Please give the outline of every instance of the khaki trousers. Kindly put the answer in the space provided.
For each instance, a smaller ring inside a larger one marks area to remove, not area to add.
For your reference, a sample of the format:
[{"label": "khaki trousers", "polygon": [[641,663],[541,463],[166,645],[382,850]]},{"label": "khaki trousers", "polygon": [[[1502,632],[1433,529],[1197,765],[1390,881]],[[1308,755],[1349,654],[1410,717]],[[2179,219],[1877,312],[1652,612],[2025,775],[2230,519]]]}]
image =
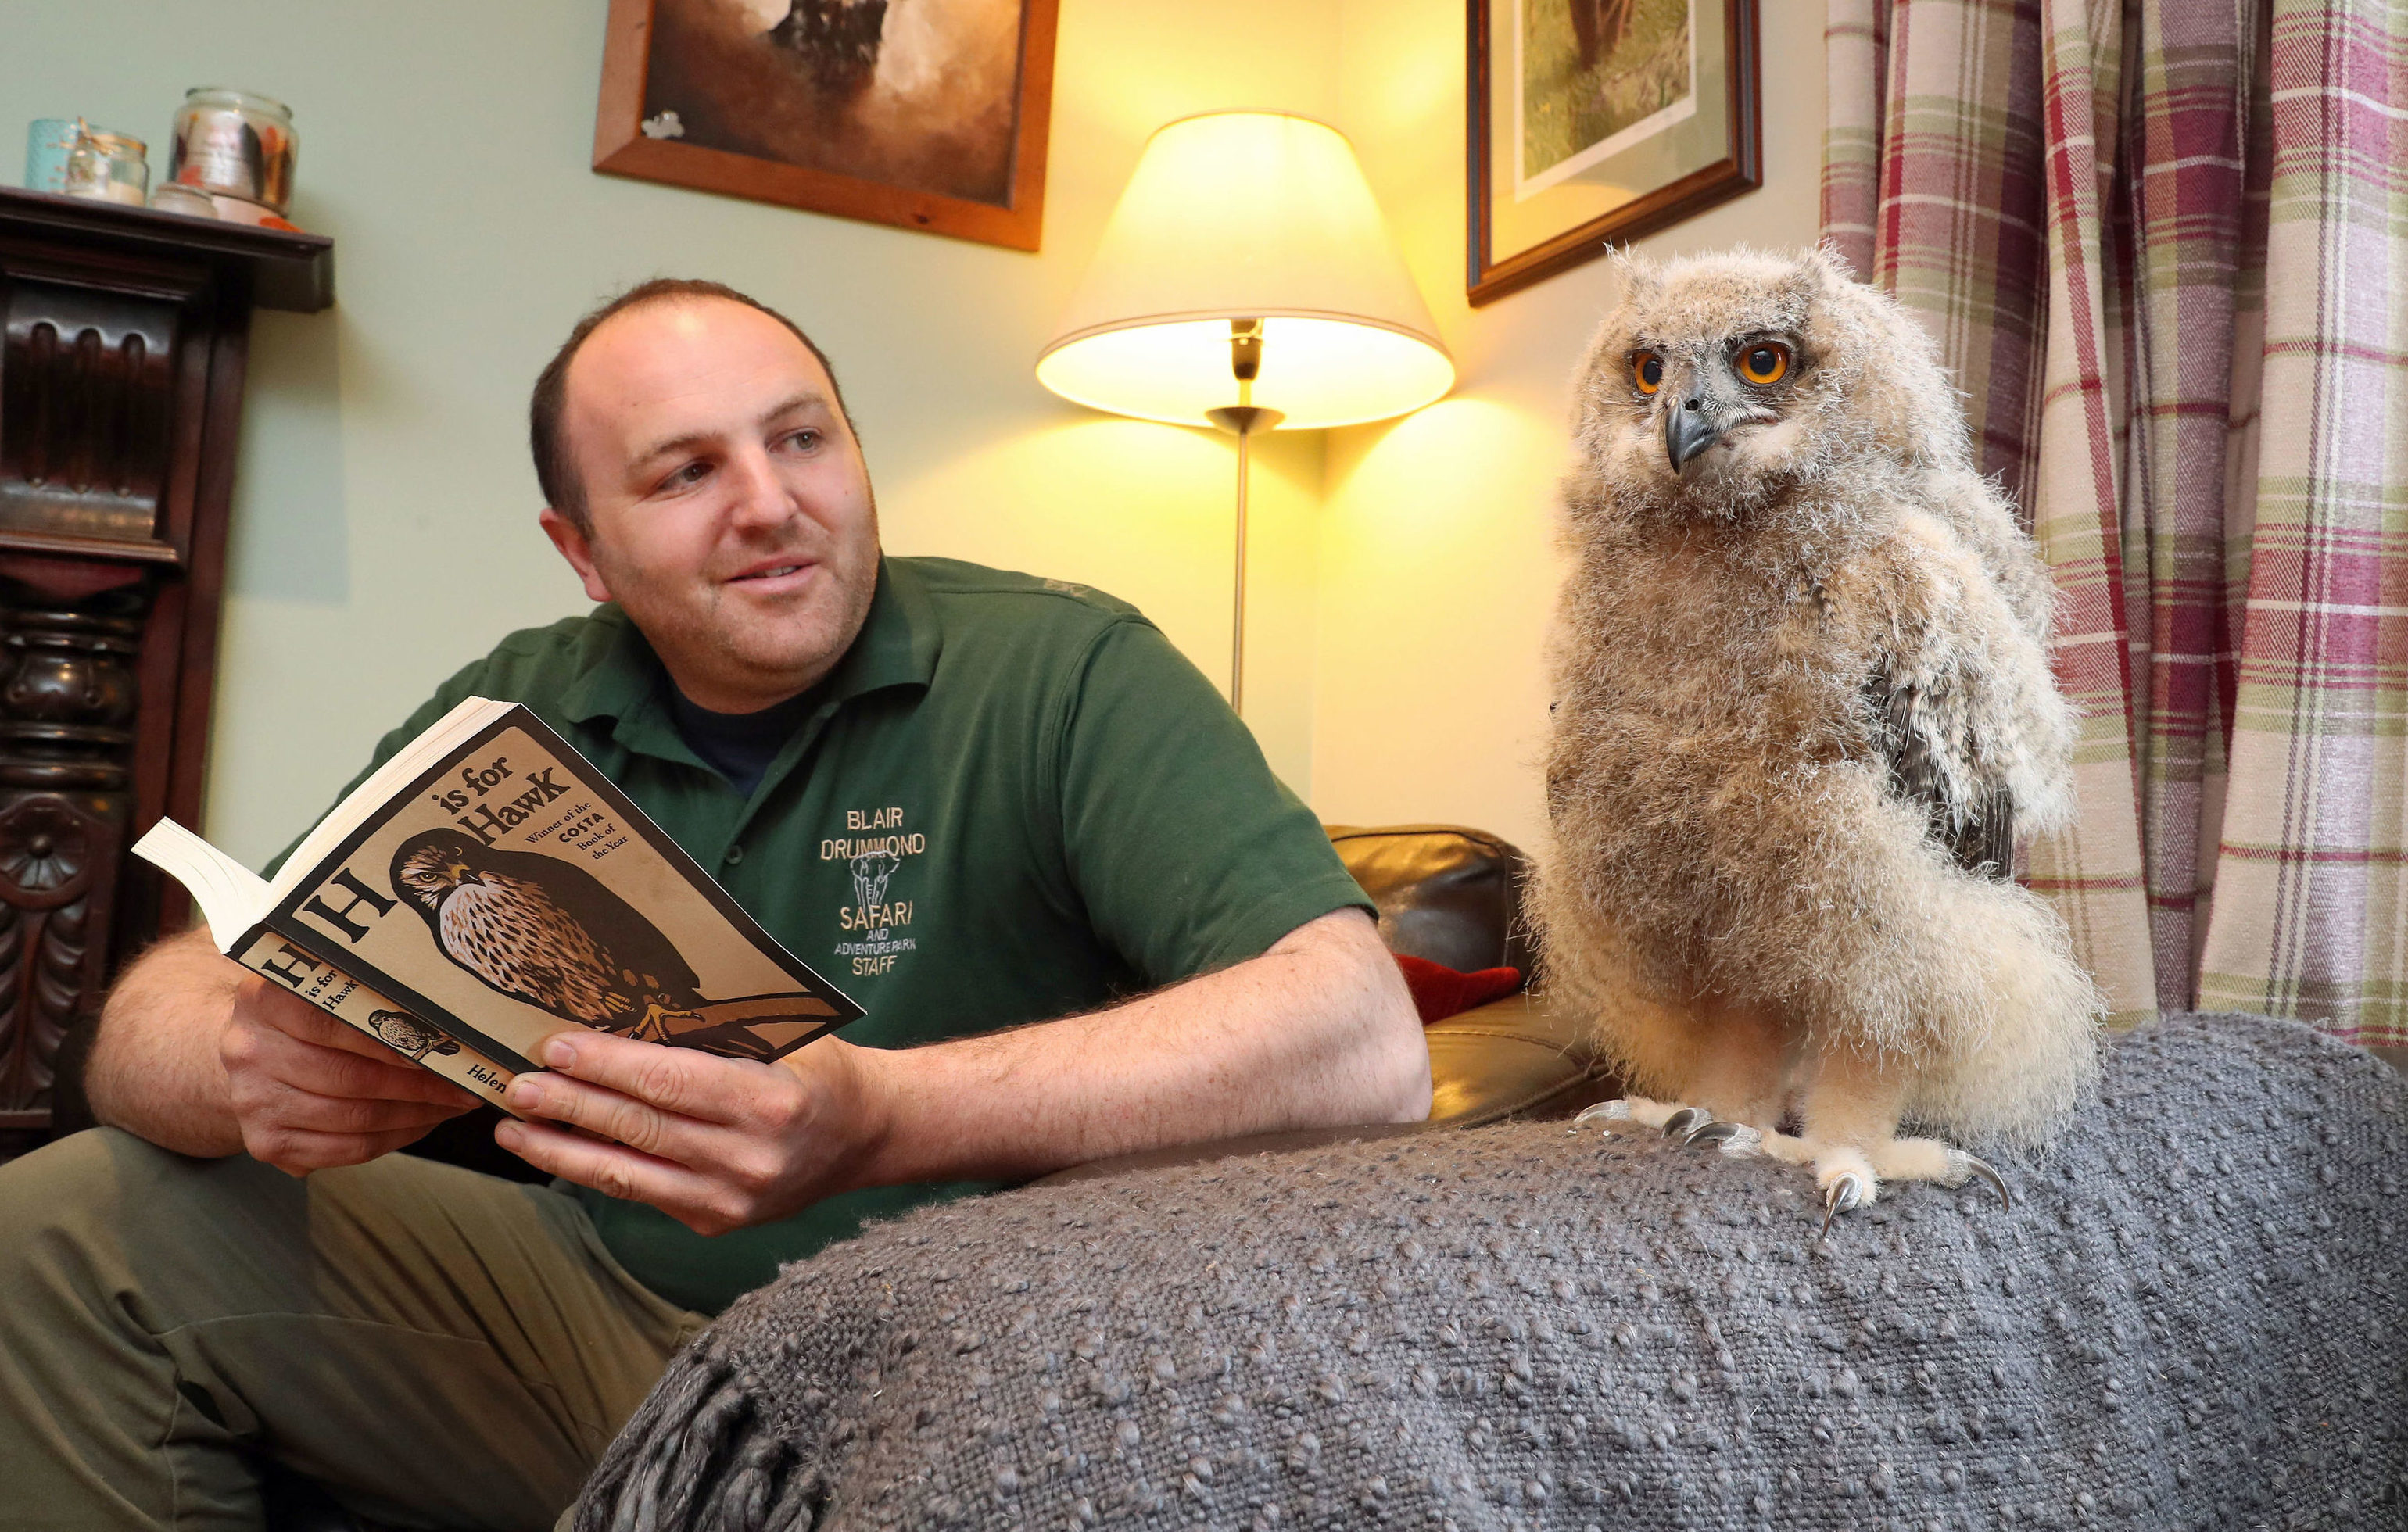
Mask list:
[{"label": "khaki trousers", "polygon": [[572,1197],[402,1155],[296,1180],[249,1159],[190,1160],[104,1128],[66,1138],[0,1167],[0,1528],[257,1528],[261,1521],[257,1459],[268,1455],[317,1480],[363,1515],[402,1526],[549,1528],[676,1349],[707,1321],[650,1293],[618,1268]]}]

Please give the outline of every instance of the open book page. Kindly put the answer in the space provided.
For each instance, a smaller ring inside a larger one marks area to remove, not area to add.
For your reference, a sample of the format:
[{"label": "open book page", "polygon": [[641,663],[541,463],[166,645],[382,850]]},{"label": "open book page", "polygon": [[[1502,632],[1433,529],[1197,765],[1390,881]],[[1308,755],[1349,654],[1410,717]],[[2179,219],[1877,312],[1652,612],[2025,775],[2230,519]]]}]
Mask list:
[{"label": "open book page", "polygon": [[219,951],[232,955],[266,911],[271,902],[270,884],[247,867],[172,820],[162,818],[133,846],[133,852],[178,879],[198,904]]},{"label": "open book page", "polygon": [[782,948],[642,811],[530,712],[511,705],[407,783],[394,782],[380,806],[351,817],[354,827],[313,861],[297,851],[280,878],[266,924],[424,1017],[446,1019],[504,1066],[520,1069],[543,1038],[572,1024],[750,1059],[772,1059],[860,1014],[860,1008]]}]

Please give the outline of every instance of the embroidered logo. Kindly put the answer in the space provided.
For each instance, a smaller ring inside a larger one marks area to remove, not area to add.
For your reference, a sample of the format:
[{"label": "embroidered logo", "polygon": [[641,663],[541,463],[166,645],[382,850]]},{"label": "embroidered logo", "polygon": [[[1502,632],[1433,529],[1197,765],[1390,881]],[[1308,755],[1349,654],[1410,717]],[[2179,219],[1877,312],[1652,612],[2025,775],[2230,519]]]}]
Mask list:
[{"label": "embroidered logo", "polygon": [[851,876],[857,907],[866,909],[883,905],[888,883],[901,860],[894,853],[881,849],[855,856],[851,860]]},{"label": "embroidered logo", "polygon": [[906,830],[900,807],[846,811],[844,835],[822,840],[821,860],[847,862],[853,902],[838,910],[838,926],[848,938],[834,944],[834,955],[849,959],[853,977],[874,977],[890,971],[899,957],[916,950],[916,940],[903,931],[912,923],[913,902],[890,896],[891,882],[908,859],[925,852],[925,835]]}]

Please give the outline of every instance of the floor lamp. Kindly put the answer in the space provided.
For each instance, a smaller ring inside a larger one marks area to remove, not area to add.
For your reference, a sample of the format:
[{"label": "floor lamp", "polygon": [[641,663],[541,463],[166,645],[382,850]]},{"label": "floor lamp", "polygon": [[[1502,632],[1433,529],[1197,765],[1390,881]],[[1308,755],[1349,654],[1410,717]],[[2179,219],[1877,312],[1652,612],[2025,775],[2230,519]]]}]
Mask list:
[{"label": "floor lamp", "polygon": [[1325,123],[1290,114],[1221,111],[1166,124],[1150,140],[1058,330],[1038,359],[1039,380],[1060,395],[1109,412],[1175,423],[1215,426],[1237,437],[1236,547],[1229,699],[1242,712],[1249,439],[1259,431],[1324,428],[1391,418],[1432,402],[1453,386],[1454,368],[1345,137]]}]

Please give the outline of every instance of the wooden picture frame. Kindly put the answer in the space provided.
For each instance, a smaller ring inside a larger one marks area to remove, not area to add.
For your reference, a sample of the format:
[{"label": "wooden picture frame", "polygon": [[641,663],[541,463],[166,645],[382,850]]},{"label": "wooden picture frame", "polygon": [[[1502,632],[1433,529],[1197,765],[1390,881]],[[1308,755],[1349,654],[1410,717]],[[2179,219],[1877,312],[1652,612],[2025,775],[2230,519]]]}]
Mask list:
[{"label": "wooden picture frame", "polygon": [[[1469,0],[1467,298],[1476,308],[1593,259],[1609,248],[1660,230],[1761,185],[1761,91],[1757,0],[1684,0],[1689,66],[1685,97],[1534,174],[1526,174],[1521,154],[1532,140],[1519,31],[1536,0]],[[1676,0],[1570,0],[1579,47],[1604,54],[1595,67],[1611,68],[1616,49],[1632,45],[1635,14],[1653,15]],[[1513,107],[1510,119],[1493,93],[1502,83]],[[1512,145],[1500,144],[1499,124],[1514,130]],[[1600,48],[1598,28],[1614,34]]]},{"label": "wooden picture frame", "polygon": [[[825,17],[867,14],[874,5],[882,28],[888,0],[795,0],[786,18],[753,40],[764,52],[755,60],[719,23],[731,15],[763,10],[762,0],[610,0],[593,160],[594,170],[1031,251],[1039,248],[1058,0],[984,0],[991,13],[1016,6],[1018,46],[1008,88],[996,81],[983,122],[932,127],[918,141],[894,122],[911,103],[891,90],[878,61],[881,35],[835,39],[844,52],[830,50]],[[824,163],[815,165],[711,142],[766,122]],[[655,99],[666,88],[685,93],[680,99],[700,121],[689,136],[681,111]],[[1010,123],[995,123],[995,105],[1009,89]],[[857,104],[881,90],[889,93],[875,115]],[[950,83],[925,99],[953,101],[963,93]],[[792,37],[775,61],[768,54],[781,33]],[[723,114],[712,95],[724,90],[734,105]],[[819,20],[810,36],[801,27],[807,10]],[[844,158],[849,143],[863,150],[855,162]]]}]

